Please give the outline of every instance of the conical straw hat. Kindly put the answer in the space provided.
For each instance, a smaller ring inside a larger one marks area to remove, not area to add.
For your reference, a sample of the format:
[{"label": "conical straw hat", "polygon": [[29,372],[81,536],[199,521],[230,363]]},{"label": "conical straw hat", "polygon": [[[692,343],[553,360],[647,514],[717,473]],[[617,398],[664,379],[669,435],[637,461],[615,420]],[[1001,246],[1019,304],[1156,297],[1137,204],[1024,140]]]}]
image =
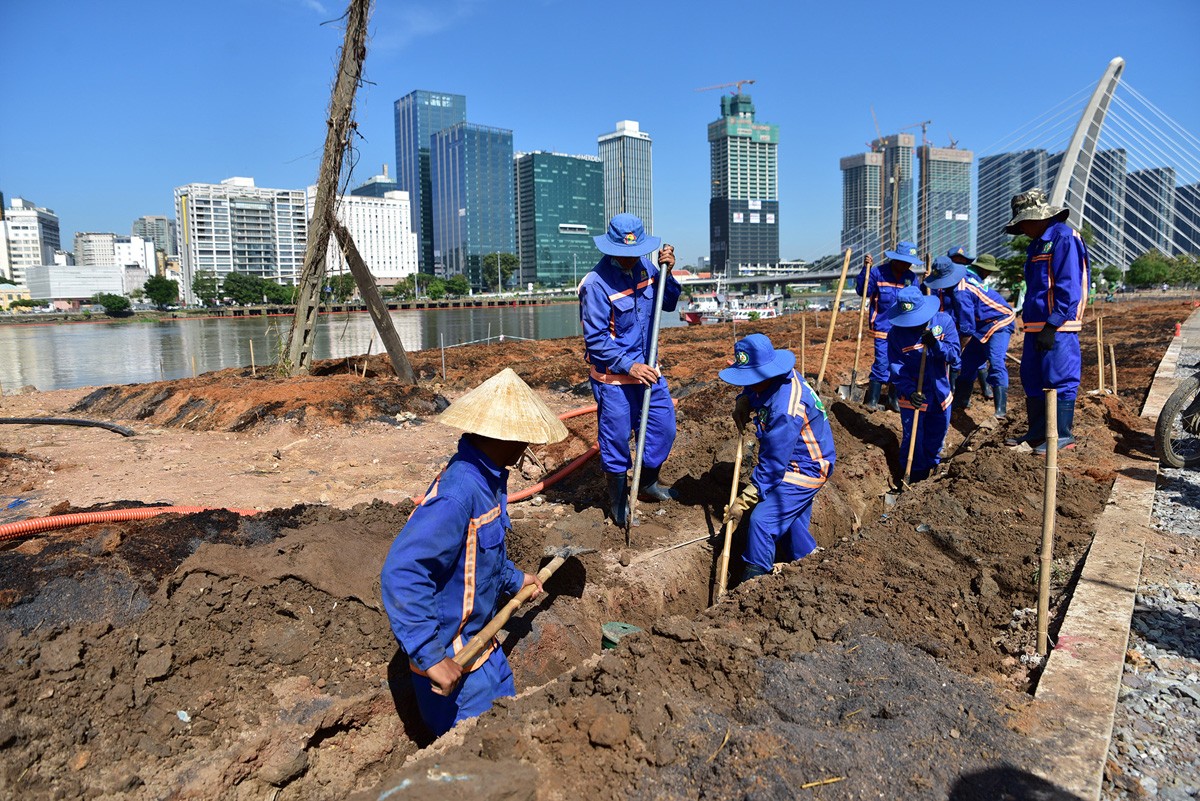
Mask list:
[{"label": "conical straw hat", "polygon": [[468,432],[500,440],[541,444],[560,442],[568,436],[567,429],[554,413],[511,368],[506,368],[457,400],[437,418],[439,422]]}]

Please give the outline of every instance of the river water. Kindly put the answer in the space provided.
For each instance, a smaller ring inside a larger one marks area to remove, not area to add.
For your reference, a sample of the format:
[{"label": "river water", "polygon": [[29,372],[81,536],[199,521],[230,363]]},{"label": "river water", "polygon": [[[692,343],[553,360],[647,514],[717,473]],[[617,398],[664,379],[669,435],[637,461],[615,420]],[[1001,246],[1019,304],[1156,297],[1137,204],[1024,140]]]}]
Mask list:
[{"label": "river water", "polygon": [[[255,363],[260,366],[275,362],[291,325],[291,316],[269,317],[178,319],[155,322],[110,321],[78,323],[0,324],[0,387],[7,391],[29,385],[43,391],[87,386],[155,381],[191,377],[193,356],[198,373],[251,364],[250,342],[253,342]],[[462,344],[501,336],[543,340],[580,334],[577,304],[566,303],[540,306],[396,311],[390,313],[407,351]],[[368,313],[322,314],[317,325],[314,356],[320,359],[381,352],[380,342]],[[663,312],[663,327],[682,325],[676,313]]]}]

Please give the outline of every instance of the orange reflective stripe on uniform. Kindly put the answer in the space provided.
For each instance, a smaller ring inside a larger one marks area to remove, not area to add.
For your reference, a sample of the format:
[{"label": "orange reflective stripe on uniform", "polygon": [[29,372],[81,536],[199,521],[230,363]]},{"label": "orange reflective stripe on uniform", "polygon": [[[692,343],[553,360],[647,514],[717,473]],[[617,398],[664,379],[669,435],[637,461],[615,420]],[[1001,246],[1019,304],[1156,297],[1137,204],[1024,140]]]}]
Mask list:
[{"label": "orange reflective stripe on uniform", "polygon": [[639,380],[626,374],[608,373],[599,371],[593,366],[590,373],[591,378],[601,383],[611,385],[622,385],[641,384]]},{"label": "orange reflective stripe on uniform", "polygon": [[[1015,313],[1011,313],[1007,316],[996,320],[982,337],[980,337],[980,342],[984,343],[988,342],[992,335],[997,331],[1007,326],[1015,321]],[[969,337],[962,343],[962,347],[965,348],[970,339]]]},{"label": "orange reflective stripe on uniform", "polygon": [[610,301],[614,301],[631,295],[637,290],[639,290],[651,285],[654,283],[654,279],[651,277],[637,284],[635,288],[624,290],[608,295]]},{"label": "orange reflective stripe on uniform", "polygon": [[484,514],[469,521],[467,533],[464,560],[464,575],[463,608],[461,620],[453,641],[455,654],[466,644],[462,638],[462,632],[473,610],[475,590],[475,572],[477,553],[478,532],[479,528],[493,521],[499,517],[501,510],[499,505]]},{"label": "orange reflective stripe on uniform", "polygon": [[789,399],[788,415],[800,417],[803,422],[801,437],[812,460],[820,465],[822,478],[816,479],[801,473],[797,469],[789,472],[802,477],[804,481],[817,481],[817,484],[801,483],[801,479],[791,480],[786,473],[783,480],[787,482],[804,486],[819,486],[824,483],[829,467],[829,462],[825,458],[820,445],[812,429],[803,400],[804,383],[799,378],[797,374],[793,371],[791,382],[791,395]]}]

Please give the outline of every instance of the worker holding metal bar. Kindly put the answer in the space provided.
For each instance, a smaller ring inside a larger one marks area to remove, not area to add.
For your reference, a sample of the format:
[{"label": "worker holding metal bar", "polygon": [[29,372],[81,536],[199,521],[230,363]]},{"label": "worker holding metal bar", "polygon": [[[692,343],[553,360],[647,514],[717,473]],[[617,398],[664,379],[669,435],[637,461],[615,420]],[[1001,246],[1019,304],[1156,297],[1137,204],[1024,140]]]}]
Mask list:
[{"label": "worker holding metal bar", "polygon": [[[865,255],[863,266],[856,280],[855,292],[870,304],[869,325],[874,344],[874,358],[868,390],[864,401],[868,409],[874,410],[878,408],[884,384],[890,382],[887,339],[891,324],[887,314],[895,303],[897,294],[903,287],[919,285],[919,281],[911,266],[923,264],[915,244],[903,241],[898,243],[895,250],[885,251],[886,262],[878,267],[873,267],[873,259],[869,253]],[[890,391],[888,397],[888,405],[894,412],[899,410],[897,393]]]},{"label": "worker holding metal bar", "polygon": [[751,510],[742,581],[770,573],[779,556],[784,561],[795,561],[811,553],[818,546],[809,529],[815,496],[832,475],[836,458],[833,436],[822,401],[795,368],[795,355],[789,350],[776,350],[767,336],[756,332],[735,343],[733,364],[718,374],[724,382],[745,388],[735,401],[734,420],[741,431],[753,415],[759,446],[758,461],[747,487],[725,511],[725,522],[740,521],[745,512]]},{"label": "worker holding metal bar", "polygon": [[453,658],[494,615],[503,597],[514,595],[527,585],[542,587],[537,575],[521,572],[507,556],[505,537],[511,526],[507,510],[508,466],[515,465],[530,443],[554,443],[566,438],[568,431],[543,401],[509,368],[459,398],[437,420],[464,431],[457,452],[431,486],[392,545],[381,572],[382,599],[394,634],[407,657],[418,708],[426,724],[439,736],[459,722],[486,712],[497,698],[516,694],[512,674],[505,656],[495,639],[473,660],[462,666]]},{"label": "worker holding metal bar", "polygon": [[957,294],[958,306],[957,325],[962,346],[962,364],[961,375],[954,389],[955,395],[954,407],[965,409],[969,406],[976,374],[986,367],[986,384],[993,389],[994,414],[997,419],[1006,418],[1009,377],[1006,362],[1006,356],[1010,339],[1015,330],[1015,312],[987,281],[999,268],[992,254],[982,254],[968,266],[962,290]]},{"label": "worker holding metal bar", "polygon": [[666,380],[656,365],[647,364],[651,342],[656,291],[659,280],[663,280],[663,311],[674,311],[682,288],[670,273],[675,262],[673,247],[664,245],[659,255],[659,270],[648,257],[660,246],[661,240],[646,233],[642,221],[636,215],[624,213],[612,217],[605,234],[593,238],[603,257],[579,284],[580,314],[592,390],[598,406],[598,438],[602,467],[607,479],[611,518],[617,526],[625,527],[628,513],[628,472],[633,465],[629,439],[639,425],[645,387],[652,387],[638,500],[663,501],[677,497],[674,490],[660,481],[660,468],[669,455],[676,433],[675,413]]},{"label": "worker holding metal bar", "polygon": [[1026,434],[1006,441],[1011,447],[1026,442],[1033,446],[1035,453],[1045,453],[1046,417],[1045,389],[1054,388],[1057,392],[1058,449],[1073,449],[1076,443],[1072,433],[1075,401],[1081,377],[1081,354],[1079,338],[1090,282],[1089,258],[1083,239],[1067,222],[1070,210],[1051,205],[1043,189],[1033,189],[1013,197],[1011,201],[1012,219],[1005,229],[1007,233],[1024,235],[1030,239],[1023,273],[1027,288],[1021,312],[1025,334],[1020,375],[1025,394],[1029,428]]}]

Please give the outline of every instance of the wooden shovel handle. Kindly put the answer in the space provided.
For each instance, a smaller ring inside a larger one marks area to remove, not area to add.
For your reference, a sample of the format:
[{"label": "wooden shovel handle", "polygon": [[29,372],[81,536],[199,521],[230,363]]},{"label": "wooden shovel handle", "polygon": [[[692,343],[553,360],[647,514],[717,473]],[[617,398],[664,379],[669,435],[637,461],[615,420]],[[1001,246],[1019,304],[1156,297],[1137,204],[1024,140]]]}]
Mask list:
[{"label": "wooden shovel handle", "polygon": [[[528,585],[516,594],[467,644],[464,648],[454,655],[453,661],[463,667],[469,665],[505,624],[516,610],[537,590],[537,585]],[[543,583],[565,562],[564,557],[560,556],[555,558],[538,573],[539,580]]]},{"label": "wooden shovel handle", "polygon": [[[725,527],[723,547],[718,565],[716,599],[720,599],[726,591],[731,547],[732,534],[735,524],[731,519]],[[731,509],[737,498],[743,452],[744,436],[739,431],[734,467],[733,478],[730,494],[729,506]]]},{"label": "wooden shovel handle", "polygon": [[[902,489],[908,486],[915,449],[915,443],[920,413],[920,409],[915,407],[912,426],[910,433],[910,440],[908,448],[905,469],[901,485]],[[919,392],[924,392],[924,378],[926,365],[927,349],[923,347],[919,366],[917,387]]]},{"label": "wooden shovel handle", "polygon": [[820,369],[815,387],[819,393],[822,384],[834,335],[836,321],[845,284],[852,251],[848,247],[845,252],[837,291],[831,312],[831,318]]}]

